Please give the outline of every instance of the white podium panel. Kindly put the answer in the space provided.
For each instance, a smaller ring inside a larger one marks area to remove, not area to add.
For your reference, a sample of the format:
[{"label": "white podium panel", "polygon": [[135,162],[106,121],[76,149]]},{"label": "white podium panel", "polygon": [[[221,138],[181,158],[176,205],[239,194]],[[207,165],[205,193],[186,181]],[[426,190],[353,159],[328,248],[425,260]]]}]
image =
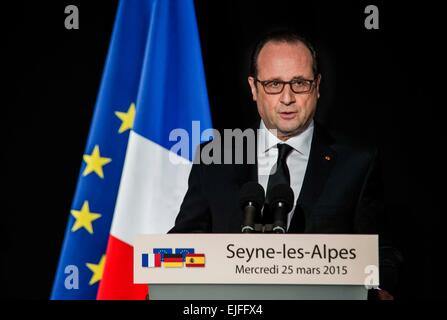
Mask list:
[{"label": "white podium panel", "polygon": [[182,284],[178,285],[172,284],[153,284],[149,286],[149,299],[152,300],[367,300],[367,289],[363,286],[321,285],[208,285]]},{"label": "white podium panel", "polygon": [[373,287],[379,284],[378,267],[378,235],[261,234],[170,234],[166,235],[140,235],[134,244],[134,283],[150,284],[150,299],[338,299],[366,299],[366,285]]}]

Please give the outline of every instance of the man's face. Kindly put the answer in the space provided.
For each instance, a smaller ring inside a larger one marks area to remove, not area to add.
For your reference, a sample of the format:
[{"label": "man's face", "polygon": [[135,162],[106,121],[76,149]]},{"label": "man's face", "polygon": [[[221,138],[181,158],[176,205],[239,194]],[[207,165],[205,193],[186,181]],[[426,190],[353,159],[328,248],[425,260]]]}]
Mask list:
[{"label": "man's face", "polygon": [[[286,140],[291,136],[298,134],[306,129],[314,115],[319,95],[319,86],[320,78],[316,79],[313,89],[307,93],[294,93],[291,89],[290,85],[286,84],[283,90],[280,94],[267,94],[264,90],[261,83],[255,81],[253,77],[249,77],[248,79],[253,97],[257,104],[258,111],[265,124],[268,129],[276,129],[278,137],[282,140]],[[303,79],[314,80],[312,68],[312,56],[310,51],[303,43],[267,42],[259,53],[257,63],[257,76],[260,81],[272,80],[289,81],[295,79]]]}]

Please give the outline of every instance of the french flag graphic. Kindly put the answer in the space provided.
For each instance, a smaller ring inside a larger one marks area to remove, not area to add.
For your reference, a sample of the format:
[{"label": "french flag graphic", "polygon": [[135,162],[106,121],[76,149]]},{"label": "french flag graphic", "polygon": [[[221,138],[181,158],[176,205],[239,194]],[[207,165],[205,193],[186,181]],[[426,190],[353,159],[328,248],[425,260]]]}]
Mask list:
[{"label": "french flag graphic", "polygon": [[141,259],[141,266],[144,268],[148,268],[161,267],[161,254],[151,254],[143,253]]}]

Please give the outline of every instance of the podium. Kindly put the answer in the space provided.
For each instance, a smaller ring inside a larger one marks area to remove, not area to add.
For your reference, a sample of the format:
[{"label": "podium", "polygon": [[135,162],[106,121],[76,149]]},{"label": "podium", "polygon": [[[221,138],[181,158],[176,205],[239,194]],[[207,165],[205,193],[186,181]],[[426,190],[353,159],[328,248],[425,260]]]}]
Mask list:
[{"label": "podium", "polygon": [[149,286],[149,300],[367,300],[367,290],[364,286],[330,285],[231,285],[219,284],[215,285],[199,284],[153,284]]},{"label": "podium", "polygon": [[378,235],[345,235],[285,234],[169,234],[167,235],[145,235],[139,236],[134,247],[134,283],[149,284],[148,300],[367,300],[367,289],[378,286]]}]

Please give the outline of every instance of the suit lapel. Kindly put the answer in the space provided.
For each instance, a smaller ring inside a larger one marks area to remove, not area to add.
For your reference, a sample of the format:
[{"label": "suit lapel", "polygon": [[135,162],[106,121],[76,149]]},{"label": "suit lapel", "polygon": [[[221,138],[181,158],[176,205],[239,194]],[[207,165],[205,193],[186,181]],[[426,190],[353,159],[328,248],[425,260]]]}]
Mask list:
[{"label": "suit lapel", "polygon": [[289,231],[294,232],[304,232],[305,214],[310,212],[320,196],[330,172],[336,161],[336,153],[331,147],[332,139],[324,130],[321,126],[315,123],[314,135],[312,141],[311,149],[301,191],[296,203],[296,208],[290,226]]},{"label": "suit lapel", "polygon": [[[320,195],[332,168],[336,160],[336,153],[331,147],[332,139],[321,126],[315,122],[315,126],[309,158],[300,194],[296,202],[296,208],[289,230],[291,232],[300,232],[304,231],[304,213],[302,208],[306,208],[306,212],[310,212]],[[244,154],[244,164],[233,165],[234,178],[236,183],[235,189],[238,193],[240,189],[247,181],[258,181],[257,154],[257,133],[255,136],[255,164],[247,164],[247,155]],[[242,221],[241,211],[237,210],[232,215],[229,221],[229,232],[239,232]],[[252,129],[257,130],[259,123]]]},{"label": "suit lapel", "polygon": [[[235,164],[231,166],[233,168],[234,180],[236,183],[234,186],[235,190],[238,201],[239,201],[239,194],[240,190],[244,184],[250,181],[258,182],[257,155],[257,130],[259,127],[259,122],[249,129],[255,130],[255,149],[254,147],[255,156],[254,157],[255,163],[248,163],[249,158],[247,154],[248,148],[244,148],[244,160],[242,164]],[[229,232],[239,232],[242,224],[242,211],[238,209],[239,210],[234,211],[229,221]],[[233,148],[233,156],[235,151]]]},{"label": "suit lapel", "polygon": [[[257,131],[261,122],[257,121],[254,125],[249,128],[250,130],[254,130],[255,135],[255,139],[254,158],[255,163],[248,163],[249,157],[247,153],[250,148],[244,147],[244,159],[243,164],[235,165],[235,172],[238,182],[239,187],[242,187],[242,185],[249,181],[254,181],[258,182],[258,170],[257,166],[258,162],[257,155],[258,141]],[[233,154],[235,152],[233,148]]]},{"label": "suit lapel", "polygon": [[297,204],[314,204],[318,198],[325,184],[327,178],[336,160],[336,153],[330,146],[330,139],[319,125],[315,125],[315,131],[312,143],[309,159],[305,174],[301,191],[298,200]]}]

